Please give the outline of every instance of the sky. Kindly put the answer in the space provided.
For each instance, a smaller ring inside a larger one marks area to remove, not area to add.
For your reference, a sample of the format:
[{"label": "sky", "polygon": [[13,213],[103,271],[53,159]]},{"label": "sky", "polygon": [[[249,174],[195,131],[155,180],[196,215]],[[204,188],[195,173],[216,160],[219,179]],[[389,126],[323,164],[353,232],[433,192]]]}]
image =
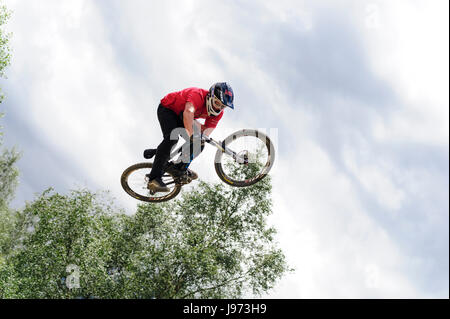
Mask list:
[{"label": "sky", "polygon": [[[351,1],[248,1],[40,0],[3,0],[13,14],[5,29],[11,33],[12,62],[0,84],[6,97],[0,107],[5,145],[23,152],[19,163],[20,183],[12,206],[19,208],[50,186],[63,193],[78,187],[87,187],[93,191],[110,190],[120,206],[131,214],[138,203],[124,193],[119,182],[121,172],[132,164],[143,161],[142,150],[158,145],[162,137],[156,115],[159,100],[167,93],[194,86],[207,89],[215,82],[228,81],[235,92],[235,110],[228,110],[211,137],[220,139],[238,128],[254,128],[265,130],[275,142],[277,157],[271,174],[273,183],[273,213],[268,220],[278,231],[276,238],[294,272],[284,276],[264,298],[449,298],[449,31],[448,0]],[[213,168],[214,149],[207,148],[191,166],[205,181],[220,182]]]}]

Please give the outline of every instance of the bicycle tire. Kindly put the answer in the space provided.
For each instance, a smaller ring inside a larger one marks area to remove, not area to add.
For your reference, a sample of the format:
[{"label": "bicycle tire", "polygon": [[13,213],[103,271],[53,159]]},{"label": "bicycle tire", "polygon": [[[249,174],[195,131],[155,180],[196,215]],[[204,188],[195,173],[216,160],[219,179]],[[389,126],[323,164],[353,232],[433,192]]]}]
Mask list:
[{"label": "bicycle tire", "polygon": [[[159,197],[144,196],[137,193],[129,186],[128,182],[128,178],[132,172],[136,171],[136,170],[145,168],[152,169],[152,163],[148,162],[145,163],[141,163],[135,164],[125,169],[121,176],[121,183],[122,187],[125,191],[127,193],[132,197],[142,201],[149,202],[154,202],[154,203],[167,201],[177,196],[181,190],[181,185],[176,183],[174,188],[168,195]],[[164,173],[170,175],[170,173]]]},{"label": "bicycle tire", "polygon": [[241,137],[250,136],[254,136],[262,141],[267,149],[268,155],[268,159],[264,166],[260,174],[253,178],[245,180],[237,180],[227,175],[224,171],[221,160],[224,153],[222,150],[217,150],[215,158],[215,169],[218,176],[223,182],[229,185],[236,187],[245,187],[250,186],[260,181],[265,177],[266,177],[273,165],[275,157],[275,149],[270,139],[267,135],[256,130],[243,129],[229,135],[222,143],[222,147],[227,147],[228,144]]}]

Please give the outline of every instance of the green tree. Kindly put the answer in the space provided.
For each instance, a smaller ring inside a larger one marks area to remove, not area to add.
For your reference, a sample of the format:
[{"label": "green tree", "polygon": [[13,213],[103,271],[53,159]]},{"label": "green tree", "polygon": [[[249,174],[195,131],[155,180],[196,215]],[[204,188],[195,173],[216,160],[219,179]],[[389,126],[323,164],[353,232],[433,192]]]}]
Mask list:
[{"label": "green tree", "polygon": [[[16,164],[19,158],[19,154],[13,149],[2,149],[2,133],[0,130],[0,276],[10,273],[11,265],[7,263],[7,257],[11,251],[18,235],[15,231],[16,227],[20,222],[17,218],[17,213],[13,210],[9,208],[10,201],[12,200],[18,183],[18,175],[19,173]],[[2,295],[2,291],[9,291],[9,287],[14,284],[14,280],[4,282],[2,287],[2,280],[0,277],[0,298]],[[7,275],[7,279],[11,276]],[[0,113],[0,118],[3,116]]]},{"label": "green tree", "polygon": [[[2,152],[0,155],[0,211],[4,210],[10,200],[13,196],[15,188],[17,184],[17,178],[18,172],[14,165],[20,156],[17,153],[14,149],[10,150],[6,149],[2,150],[3,134],[0,127],[0,149]],[[3,27],[10,16],[10,13],[0,0],[0,77],[5,77],[5,69],[10,63],[11,54],[10,53],[9,42],[10,34],[4,32]],[[0,104],[3,99],[3,95],[0,87]],[[0,246],[1,244],[1,232],[2,226],[0,223]],[[4,114],[0,112],[0,120]]]},{"label": "green tree", "polygon": [[1,263],[2,256],[6,254],[11,245],[11,231],[13,230],[15,217],[14,211],[9,208],[9,204],[13,197],[18,183],[18,170],[15,165],[19,158],[19,154],[13,149],[9,150],[7,149],[1,150],[1,135],[0,137],[0,214],[0,261]]},{"label": "green tree", "polygon": [[[17,178],[18,172],[14,165],[18,158],[18,154],[13,150],[2,150],[2,138],[1,125],[0,127],[0,153],[0,180],[0,269],[2,269],[5,264],[5,257],[8,247],[10,247],[11,239],[11,233],[15,224],[13,212],[8,207],[9,202],[12,198],[17,184]],[[10,63],[10,54],[9,41],[10,35],[4,32],[3,27],[9,18],[10,14],[6,7],[0,3],[0,77],[5,77],[5,69]],[[3,94],[0,86],[0,104],[3,99]],[[3,115],[0,111],[0,120]]]},{"label": "green tree", "polygon": [[[86,191],[75,191],[65,196],[58,194],[51,190],[45,192],[35,201],[27,205],[17,218],[15,244],[0,272],[0,296],[4,298],[171,298],[226,298],[241,297],[246,290],[258,294],[269,290],[288,269],[283,254],[273,241],[275,230],[266,226],[266,218],[271,212],[270,189],[270,178],[248,188],[233,188],[222,184],[212,185],[202,182],[190,192],[185,192],[181,198],[164,204],[141,204],[134,215],[127,215],[112,207],[109,200]],[[79,271],[79,288],[69,289],[66,284],[68,265],[76,265]]]},{"label": "green tree", "polygon": [[[3,5],[0,0],[0,77],[5,77],[5,69],[10,65],[10,61],[11,57],[9,43],[10,33],[6,33],[3,29],[3,27],[9,19],[10,15],[10,11]],[[0,87],[0,104],[3,99],[3,94]]]},{"label": "green tree", "polygon": [[[14,149],[7,149],[2,147],[2,138],[1,125],[0,127],[0,269],[6,266],[6,258],[13,246],[14,238],[18,236],[14,233],[15,226],[18,222],[16,212],[9,208],[10,201],[12,200],[18,183],[18,177],[19,173],[16,164],[20,156]],[[0,120],[3,116],[0,112]],[[0,286],[0,292],[2,289]]]},{"label": "green tree", "polygon": [[[0,269],[6,266],[6,257],[12,248],[14,235],[13,233],[15,228],[16,220],[15,212],[9,208],[9,203],[13,196],[17,183],[18,171],[14,164],[18,159],[18,154],[13,150],[5,150],[0,155]],[[0,137],[0,150],[1,148],[1,135]],[[2,289],[0,286],[0,292]]]},{"label": "green tree", "polygon": [[270,189],[270,178],[266,179],[249,188],[235,188],[220,184],[212,185],[202,182],[194,190],[185,193],[181,199],[161,205],[153,204],[139,205],[137,212],[122,233],[121,243],[126,245],[121,247],[123,263],[120,268],[126,284],[124,296],[129,297],[162,298],[237,298],[247,291],[259,294],[270,289],[274,284],[288,269],[282,251],[276,247],[273,236],[276,230],[266,226],[266,218],[271,212]]},{"label": "green tree", "polygon": [[[114,296],[115,284],[113,278],[109,272],[112,268],[109,262],[113,252],[111,244],[119,231],[117,227],[121,225],[120,214],[114,213],[107,200],[98,200],[98,196],[84,190],[74,191],[69,196],[62,196],[49,189],[33,202],[26,205],[25,209],[20,214],[20,222],[16,224],[16,240],[14,248],[7,258],[7,267],[0,271],[0,296],[19,298],[52,298],[101,297]],[[68,278],[73,275],[72,270],[67,270],[72,264],[81,272],[79,287],[67,285]],[[8,287],[8,291],[1,291],[1,285]]]}]

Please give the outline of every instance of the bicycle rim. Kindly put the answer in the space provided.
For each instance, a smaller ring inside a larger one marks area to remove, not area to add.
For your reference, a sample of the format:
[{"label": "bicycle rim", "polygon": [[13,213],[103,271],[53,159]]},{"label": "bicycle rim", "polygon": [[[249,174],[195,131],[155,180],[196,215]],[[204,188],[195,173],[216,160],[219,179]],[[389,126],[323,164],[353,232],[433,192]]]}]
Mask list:
[{"label": "bicycle rim", "polygon": [[249,164],[238,164],[232,157],[220,150],[216,151],[215,162],[215,170],[221,180],[230,185],[238,187],[244,187],[252,185],[263,179],[269,172],[273,164],[275,156],[275,149],[270,139],[265,134],[255,130],[249,130],[245,129],[236,132],[227,137],[222,143],[222,145],[240,155],[245,154],[249,160]]},{"label": "bicycle rim", "polygon": [[151,202],[161,202],[169,200],[177,196],[181,189],[181,185],[175,183],[174,178],[168,173],[164,173],[162,179],[170,189],[170,192],[159,192],[152,194],[148,188],[148,178],[144,176],[149,173],[153,163],[140,163],[131,166],[124,171],[121,176],[121,184],[124,190],[132,197],[142,201]]}]

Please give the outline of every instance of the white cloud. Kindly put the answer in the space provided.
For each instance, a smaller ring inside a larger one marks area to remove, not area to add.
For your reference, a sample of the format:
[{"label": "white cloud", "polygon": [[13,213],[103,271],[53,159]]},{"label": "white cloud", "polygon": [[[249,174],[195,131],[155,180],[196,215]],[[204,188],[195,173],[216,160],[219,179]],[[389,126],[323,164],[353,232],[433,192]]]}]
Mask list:
[{"label": "white cloud", "polygon": [[[32,104],[28,108],[27,120],[35,126],[40,135],[60,152],[64,153],[82,168],[88,178],[84,183],[91,183],[118,190],[118,172],[123,164],[132,160],[132,156],[123,151],[130,148],[123,140],[140,124],[134,115],[135,99],[125,91],[124,80],[117,67],[109,43],[105,41],[106,35],[102,21],[92,1],[59,2],[54,0],[45,6],[34,2],[21,2],[14,6],[13,24],[29,11],[35,13],[27,17],[27,23],[20,25],[21,29],[13,39],[12,45],[15,52],[15,58],[11,72],[11,81],[30,76],[33,83],[31,90],[28,94]],[[34,52],[31,60],[28,52]],[[80,176],[78,181],[82,181],[86,178]]]},{"label": "white cloud", "polygon": [[[15,90],[28,98],[29,105],[20,106],[25,121],[54,152],[50,157],[62,154],[83,175],[66,177],[64,182],[109,189],[131,212],[136,202],[121,191],[119,176],[127,166],[140,161],[143,148],[158,146],[161,135],[155,111],[159,100],[167,92],[189,86],[207,87],[216,80],[229,80],[234,86],[237,103],[236,111],[229,110],[212,137],[219,139],[239,128],[276,127],[278,131],[276,164],[272,172],[274,187],[274,214],[271,219],[278,230],[278,239],[296,273],[286,276],[268,296],[290,298],[413,297],[448,296],[448,288],[426,286],[429,279],[446,277],[443,272],[433,273],[449,245],[432,243],[436,248],[431,257],[404,244],[410,237],[404,229],[418,229],[418,237],[410,244],[420,246],[438,229],[437,239],[448,237],[448,228],[438,228],[449,217],[443,203],[448,199],[448,181],[438,175],[446,169],[438,161],[432,171],[429,157],[406,167],[402,158],[404,147],[417,144],[448,150],[448,27],[448,13],[435,2],[324,2],[294,1],[230,3],[149,1],[118,2],[68,1],[9,1],[5,3],[15,11],[9,25],[13,33],[14,58],[8,81]],[[219,182],[213,167],[214,149],[208,147],[192,166],[206,181]],[[377,108],[371,106],[379,101],[376,75],[397,96]],[[330,55],[319,48],[334,40],[343,50]],[[419,207],[409,213],[404,210],[410,202],[433,207],[431,213]],[[331,28],[343,29],[330,35],[321,13],[340,22],[329,21]],[[348,53],[359,61],[340,61]],[[351,78],[352,72],[372,78]],[[272,25],[277,26],[273,34],[264,34]],[[422,272],[418,281],[411,272]],[[338,77],[347,75],[350,85]],[[306,91],[313,82],[320,86]],[[355,67],[367,67],[364,73]],[[361,46],[353,51],[347,48]]]},{"label": "white cloud", "polygon": [[383,161],[373,159],[371,150],[369,145],[367,145],[367,141],[360,141],[360,143],[356,143],[344,145],[342,150],[344,163],[353,175],[358,179],[362,186],[366,191],[375,195],[379,205],[391,211],[395,211],[400,209],[405,198],[405,194],[403,190],[395,185],[393,181],[394,174],[393,173],[394,168],[388,163],[383,163]]},{"label": "white cloud", "polygon": [[368,298],[419,297],[420,293],[402,272],[402,268],[407,265],[407,261],[393,240],[362,206],[356,190],[349,179],[337,171],[328,157],[322,150],[309,141],[302,139],[298,144],[295,167],[288,159],[279,159],[279,167],[285,168],[274,175],[275,205],[275,214],[270,218],[280,232],[277,237],[287,255],[287,261],[297,270],[282,280],[270,297],[278,298],[352,298],[357,297]]},{"label": "white cloud", "polygon": [[360,28],[367,47],[367,52],[376,72],[389,82],[404,103],[401,107],[397,105],[392,105],[396,110],[392,119],[378,123],[374,135],[381,140],[415,140],[419,142],[443,146],[448,145],[449,137],[449,66],[448,58],[449,54],[448,1],[378,1],[374,2],[378,23],[376,28]]}]

